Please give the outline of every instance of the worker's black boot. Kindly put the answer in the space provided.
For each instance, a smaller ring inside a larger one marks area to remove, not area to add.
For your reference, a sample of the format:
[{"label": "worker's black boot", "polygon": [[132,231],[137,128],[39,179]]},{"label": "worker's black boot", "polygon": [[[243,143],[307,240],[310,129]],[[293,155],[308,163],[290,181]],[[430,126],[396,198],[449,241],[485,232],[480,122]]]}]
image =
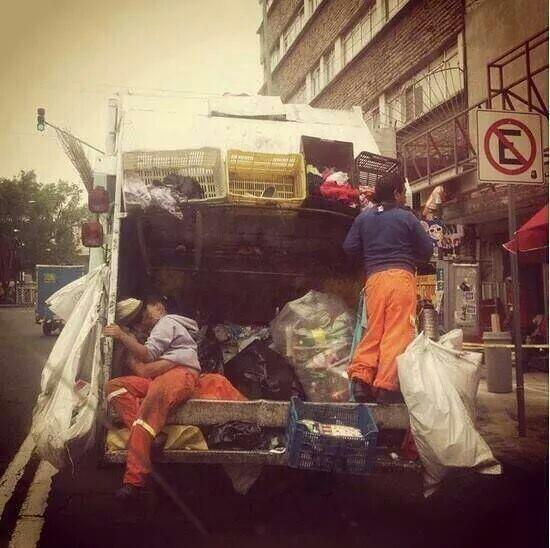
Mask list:
[{"label": "worker's black boot", "polygon": [[359,403],[371,403],[375,401],[375,399],[372,386],[356,378],[352,380],[352,392],[354,400]]}]

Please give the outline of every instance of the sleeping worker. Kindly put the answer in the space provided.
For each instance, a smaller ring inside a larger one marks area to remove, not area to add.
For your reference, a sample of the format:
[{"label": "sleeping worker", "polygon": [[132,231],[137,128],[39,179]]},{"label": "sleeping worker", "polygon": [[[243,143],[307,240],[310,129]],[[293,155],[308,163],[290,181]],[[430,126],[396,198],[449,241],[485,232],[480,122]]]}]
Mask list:
[{"label": "sleeping worker", "polygon": [[122,487],[116,493],[117,498],[124,501],[136,500],[143,494],[146,481],[151,470],[151,450],[162,450],[167,436],[161,431],[171,410],[181,403],[191,398],[198,385],[200,370],[196,343],[193,337],[198,331],[198,325],[194,320],[176,314],[168,314],[162,298],[152,297],[143,302],[136,299],[128,299],[117,304],[117,321],[127,323],[141,314],[141,326],[151,332],[143,345],[130,333],[117,324],[105,326],[103,334],[117,340],[130,352],[129,366],[134,375],[115,378],[107,382],[105,388],[108,402],[113,405],[125,425],[130,431],[126,469]]},{"label": "sleeping worker", "polygon": [[348,370],[348,376],[352,382],[352,390],[355,401],[362,402],[392,403],[402,401],[399,388],[396,358],[401,355],[414,337],[414,329],[416,302],[416,284],[415,273],[417,264],[428,262],[433,253],[433,241],[410,209],[405,206],[405,187],[403,177],[398,174],[390,174],[376,183],[374,196],[377,206],[361,213],[355,220],[343,244],[344,250],[350,254],[358,254],[362,257],[366,274],[365,299],[367,322],[367,331],[357,347]]}]

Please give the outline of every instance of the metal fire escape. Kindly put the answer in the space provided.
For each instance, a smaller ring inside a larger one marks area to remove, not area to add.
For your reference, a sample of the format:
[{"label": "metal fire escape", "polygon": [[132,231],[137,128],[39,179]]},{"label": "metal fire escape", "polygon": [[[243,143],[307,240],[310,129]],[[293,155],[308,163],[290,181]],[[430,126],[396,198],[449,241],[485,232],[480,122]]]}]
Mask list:
[{"label": "metal fire escape", "polygon": [[[548,109],[547,98],[542,90],[548,77],[548,28],[487,64],[487,77],[488,97],[477,103],[439,123],[403,143],[401,149],[404,171],[415,193],[452,180],[462,175],[477,170],[477,163],[475,125],[475,110],[482,108],[495,108],[505,110],[527,110],[537,112],[548,117]],[[549,150],[545,149],[546,164]]]}]

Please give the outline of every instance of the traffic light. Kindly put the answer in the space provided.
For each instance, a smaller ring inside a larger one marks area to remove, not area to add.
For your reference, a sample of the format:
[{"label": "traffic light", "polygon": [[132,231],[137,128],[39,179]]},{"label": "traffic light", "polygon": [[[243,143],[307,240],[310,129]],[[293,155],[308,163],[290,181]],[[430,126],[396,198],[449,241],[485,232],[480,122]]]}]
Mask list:
[{"label": "traffic light", "polygon": [[46,126],[45,115],[45,109],[43,108],[38,108],[37,111],[37,130],[40,131],[44,131]]}]

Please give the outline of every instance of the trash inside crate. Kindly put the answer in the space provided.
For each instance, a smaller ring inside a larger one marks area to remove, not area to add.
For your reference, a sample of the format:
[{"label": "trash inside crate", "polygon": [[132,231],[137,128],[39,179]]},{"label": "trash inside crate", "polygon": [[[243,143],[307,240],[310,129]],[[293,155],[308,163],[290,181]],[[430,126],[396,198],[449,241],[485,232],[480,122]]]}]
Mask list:
[{"label": "trash inside crate", "polygon": [[359,185],[374,187],[378,179],[394,172],[398,172],[400,168],[400,162],[395,159],[364,151],[359,154],[355,160],[355,165],[356,173]]},{"label": "trash inside crate", "polygon": [[149,189],[155,180],[162,181],[167,175],[179,175],[195,179],[202,189],[205,198],[189,200],[193,201],[211,201],[224,199],[226,194],[221,152],[219,149],[206,147],[198,149],[188,149],[161,151],[139,151],[125,153],[123,162],[125,175],[133,175],[141,179]]},{"label": "trash inside crate", "polygon": [[287,445],[289,466],[296,468],[323,471],[364,474],[371,471],[375,460],[378,430],[368,406],[360,404],[336,404],[306,403],[293,396],[290,406],[287,428]]},{"label": "trash inside crate", "polygon": [[275,154],[229,150],[227,154],[227,166],[228,196],[230,200],[243,202],[262,203],[277,202],[289,205],[295,204],[299,205],[305,199],[306,191],[305,170],[302,154]]}]

